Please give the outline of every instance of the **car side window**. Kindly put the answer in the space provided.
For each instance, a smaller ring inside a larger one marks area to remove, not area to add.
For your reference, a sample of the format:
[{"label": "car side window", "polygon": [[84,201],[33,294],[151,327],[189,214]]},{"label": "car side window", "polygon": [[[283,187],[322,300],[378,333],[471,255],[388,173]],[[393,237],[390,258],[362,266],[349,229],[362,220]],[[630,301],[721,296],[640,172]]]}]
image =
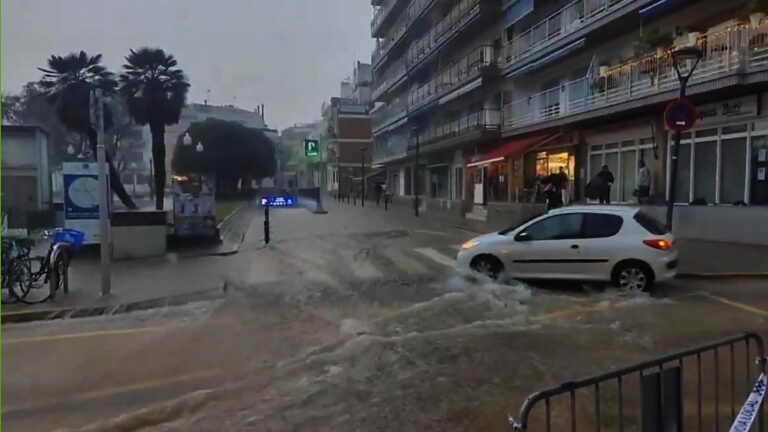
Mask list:
[{"label": "car side window", "polygon": [[619,216],[610,214],[590,213],[584,215],[583,237],[590,239],[611,237],[617,234],[623,225],[623,218]]},{"label": "car side window", "polygon": [[560,240],[580,238],[584,214],[573,213],[573,214],[556,215],[534,223],[523,231],[534,241],[545,240]]}]

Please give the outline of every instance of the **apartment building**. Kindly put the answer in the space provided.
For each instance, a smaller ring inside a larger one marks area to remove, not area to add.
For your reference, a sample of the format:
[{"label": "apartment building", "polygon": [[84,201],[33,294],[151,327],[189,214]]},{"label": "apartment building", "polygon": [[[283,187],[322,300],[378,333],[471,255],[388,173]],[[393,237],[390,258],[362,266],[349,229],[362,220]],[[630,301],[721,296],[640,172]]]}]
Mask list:
[{"label": "apartment building", "polygon": [[[669,151],[672,134],[664,128],[663,114],[666,104],[676,98],[680,87],[671,52],[683,46],[699,46],[703,55],[689,82],[687,94],[699,108],[701,118],[693,132],[683,135],[675,201],[681,205],[680,214],[707,214],[715,218],[738,211],[749,212],[747,217],[768,217],[768,189],[768,119],[763,109],[768,85],[768,21],[745,1],[693,0],[371,0],[375,10],[370,30],[378,42],[373,53],[373,165],[386,168],[389,191],[397,194],[402,202],[412,202],[418,186],[419,204],[427,214],[513,222],[541,210],[540,178],[563,170],[569,176],[568,200],[584,201],[584,186],[606,164],[617,179],[611,191],[614,203],[634,203],[637,167],[641,158],[652,171],[652,201],[665,202],[671,173]],[[684,61],[678,64],[685,73],[695,62]],[[415,160],[417,143],[419,148],[418,170]],[[689,206],[694,201],[708,206]]]}]

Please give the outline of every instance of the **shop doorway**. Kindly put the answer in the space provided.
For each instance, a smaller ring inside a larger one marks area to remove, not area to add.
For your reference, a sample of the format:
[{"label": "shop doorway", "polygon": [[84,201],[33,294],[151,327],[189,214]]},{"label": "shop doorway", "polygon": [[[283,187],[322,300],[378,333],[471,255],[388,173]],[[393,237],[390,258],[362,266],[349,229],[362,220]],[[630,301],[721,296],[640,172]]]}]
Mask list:
[{"label": "shop doorway", "polygon": [[485,167],[476,167],[474,175],[474,198],[473,203],[477,205],[485,205],[485,189],[484,185],[485,181]]}]

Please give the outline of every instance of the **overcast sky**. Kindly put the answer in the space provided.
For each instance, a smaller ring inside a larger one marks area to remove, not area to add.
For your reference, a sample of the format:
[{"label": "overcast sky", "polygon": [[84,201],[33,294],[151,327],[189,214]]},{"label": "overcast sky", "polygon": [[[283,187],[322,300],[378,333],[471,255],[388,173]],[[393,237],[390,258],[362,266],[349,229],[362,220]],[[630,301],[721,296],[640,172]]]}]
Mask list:
[{"label": "overcast sky", "polygon": [[175,55],[191,81],[189,102],[203,102],[208,88],[211,92],[210,104],[232,104],[236,97],[236,106],[252,110],[259,103],[265,103],[266,119],[270,127],[284,128],[298,122],[307,122],[320,118],[320,104],[332,96],[338,96],[340,80],[352,74],[354,60],[369,61],[373,43],[370,34],[371,6],[368,0],[2,0],[2,92],[17,92],[25,82],[39,79],[41,74],[36,68],[44,65],[48,56],[82,49],[92,54],[103,53],[105,65],[117,73],[129,48],[144,46],[158,46]]}]

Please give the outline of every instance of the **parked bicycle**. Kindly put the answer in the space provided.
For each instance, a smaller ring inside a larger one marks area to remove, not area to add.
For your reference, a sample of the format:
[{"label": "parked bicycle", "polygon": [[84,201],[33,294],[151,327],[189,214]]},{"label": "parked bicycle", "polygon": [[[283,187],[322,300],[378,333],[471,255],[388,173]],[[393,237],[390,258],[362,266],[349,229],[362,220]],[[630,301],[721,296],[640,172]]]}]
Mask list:
[{"label": "parked bicycle", "polygon": [[19,255],[13,261],[9,285],[9,296],[26,304],[35,304],[54,299],[58,291],[69,292],[68,276],[72,253],[80,249],[84,241],[84,233],[78,230],[58,228],[52,232],[47,231],[41,236],[46,239],[53,238],[45,256],[30,256],[31,245],[27,244],[27,252]]},{"label": "parked bicycle", "polygon": [[32,245],[30,239],[2,239],[2,289],[7,290],[8,295],[2,299],[2,303],[16,303],[25,295],[28,290],[28,284],[31,279],[31,268],[26,260],[29,255]]}]

